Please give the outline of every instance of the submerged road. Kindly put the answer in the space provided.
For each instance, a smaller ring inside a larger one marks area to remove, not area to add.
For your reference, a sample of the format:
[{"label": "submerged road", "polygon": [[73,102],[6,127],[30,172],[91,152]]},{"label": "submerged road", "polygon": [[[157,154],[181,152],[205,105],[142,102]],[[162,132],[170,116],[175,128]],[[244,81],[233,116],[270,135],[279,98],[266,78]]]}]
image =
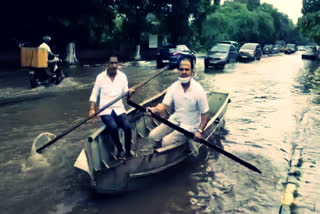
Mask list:
[{"label": "submerged road", "polygon": [[[208,159],[197,162],[187,161],[158,175],[150,177],[143,187],[121,196],[113,197],[94,195],[90,190],[89,178],[85,173],[73,167],[74,162],[89,134],[102,124],[99,120],[85,124],[51,146],[40,155],[31,152],[34,139],[39,135],[46,132],[58,135],[87,117],[88,101],[96,75],[103,70],[104,65],[68,68],[64,70],[70,75],[60,85],[48,88],[30,89],[26,72],[20,69],[10,70],[0,69],[0,166],[1,170],[0,183],[0,209],[3,214],[57,213],[61,214],[108,213],[118,214],[123,213],[256,213],[286,213],[291,210],[297,213],[320,213],[320,181],[320,149],[318,145],[320,129],[320,99],[314,84],[315,69],[319,66],[317,62],[301,59],[301,52],[290,55],[281,54],[263,57],[260,61],[230,64],[224,70],[204,69],[203,58],[198,56],[195,70],[195,77],[207,91],[230,92],[231,102],[226,114],[224,128],[215,136],[226,150],[258,167],[263,173],[257,174],[221,155],[211,152]],[[156,73],[155,61],[124,62],[121,69],[127,74],[130,86],[140,83]],[[132,99],[138,102],[157,94],[177,79],[177,70],[170,70],[136,91]]]}]

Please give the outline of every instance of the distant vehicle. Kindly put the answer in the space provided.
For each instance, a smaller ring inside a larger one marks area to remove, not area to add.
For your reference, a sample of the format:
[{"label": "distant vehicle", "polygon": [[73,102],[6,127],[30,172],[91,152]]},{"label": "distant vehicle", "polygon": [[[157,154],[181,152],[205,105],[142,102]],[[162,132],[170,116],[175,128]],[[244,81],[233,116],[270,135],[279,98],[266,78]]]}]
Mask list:
[{"label": "distant vehicle", "polygon": [[304,50],[305,48],[305,50],[302,55],[302,59],[309,59],[316,60],[319,56],[319,52],[316,47],[315,45],[310,45],[312,46],[305,46]]},{"label": "distant vehicle", "polygon": [[209,51],[207,55],[204,60],[204,64],[205,68],[208,68],[210,66],[218,67],[220,68],[224,68],[226,64],[234,62],[236,62],[238,57],[238,53],[236,49],[233,45],[221,43],[218,43],[212,47]]},{"label": "distant vehicle", "polygon": [[274,45],[273,48],[273,53],[280,53],[280,49],[279,45]]},{"label": "distant vehicle", "polygon": [[278,40],[274,43],[279,46],[280,52],[285,52],[286,48],[286,44],[284,40]]},{"label": "distant vehicle", "polygon": [[298,45],[297,50],[300,51],[304,51],[305,50],[303,45]]},{"label": "distant vehicle", "polygon": [[260,60],[261,58],[262,52],[260,44],[256,43],[246,43],[242,46],[241,46],[239,54],[239,59],[242,60],[247,60],[245,59],[252,60]]},{"label": "distant vehicle", "polygon": [[273,54],[274,53],[273,49],[273,45],[271,44],[266,44],[265,46],[264,44],[263,50],[263,54]]},{"label": "distant vehicle", "polygon": [[237,52],[239,52],[240,46],[238,42],[234,41],[220,41],[222,42],[217,42],[218,45],[218,43],[225,44],[230,44],[234,46],[236,48]]},{"label": "distant vehicle", "polygon": [[298,47],[294,44],[287,44],[285,52],[285,54],[291,54],[296,52],[297,48]]},{"label": "distant vehicle", "polygon": [[196,61],[196,57],[194,53],[185,45],[169,45],[159,48],[159,49],[156,61],[157,65],[157,68],[161,68],[165,66],[165,65],[169,65],[169,68],[174,68],[178,67],[179,60],[183,57],[188,57],[192,59],[195,66]]}]

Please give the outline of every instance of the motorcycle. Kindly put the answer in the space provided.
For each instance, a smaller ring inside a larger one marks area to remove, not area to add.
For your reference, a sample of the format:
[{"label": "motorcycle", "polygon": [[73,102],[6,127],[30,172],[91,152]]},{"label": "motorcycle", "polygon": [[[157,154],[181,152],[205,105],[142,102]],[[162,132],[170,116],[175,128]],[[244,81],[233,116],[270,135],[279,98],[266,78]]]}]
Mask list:
[{"label": "motorcycle", "polygon": [[57,54],[52,60],[48,60],[48,65],[50,65],[46,68],[31,68],[33,69],[29,71],[29,77],[31,88],[35,88],[39,86],[44,86],[46,87],[54,85],[58,85],[66,76],[62,69],[62,60],[60,60]]}]

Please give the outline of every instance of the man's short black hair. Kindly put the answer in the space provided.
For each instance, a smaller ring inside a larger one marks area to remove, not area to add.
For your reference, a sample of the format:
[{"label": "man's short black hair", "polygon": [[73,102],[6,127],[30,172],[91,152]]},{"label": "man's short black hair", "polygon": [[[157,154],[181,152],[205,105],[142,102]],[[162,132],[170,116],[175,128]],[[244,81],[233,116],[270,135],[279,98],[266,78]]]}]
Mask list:
[{"label": "man's short black hair", "polygon": [[108,61],[109,63],[111,58],[111,57],[115,57],[116,58],[119,60],[119,57],[117,55],[113,54],[109,56]]},{"label": "man's short black hair", "polygon": [[187,56],[183,56],[179,61],[179,68],[180,66],[182,61],[187,60],[190,62],[191,66],[191,68],[192,72],[194,67],[193,63],[193,59],[192,58]]}]

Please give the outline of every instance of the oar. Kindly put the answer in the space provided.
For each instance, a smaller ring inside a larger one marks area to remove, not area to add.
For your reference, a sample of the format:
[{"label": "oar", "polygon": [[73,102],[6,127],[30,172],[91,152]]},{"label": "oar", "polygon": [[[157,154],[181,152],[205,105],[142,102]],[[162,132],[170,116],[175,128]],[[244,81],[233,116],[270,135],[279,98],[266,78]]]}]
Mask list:
[{"label": "oar", "polygon": [[[222,154],[239,163],[252,170],[256,172],[261,173],[261,171],[257,168],[251,164],[222,149],[214,145],[203,139],[200,139],[196,141],[200,143],[201,143],[213,149]],[[194,138],[194,134],[172,123],[165,119],[154,113],[150,112],[151,116],[163,123],[176,130],[193,139]],[[143,107],[136,103],[131,100],[128,99],[127,102],[130,105],[139,110],[143,112],[146,112],[146,108]]]},{"label": "oar", "polygon": [[[74,130],[80,126],[96,116],[101,112],[115,103],[121,99],[122,99],[127,96],[128,96],[129,92],[128,90],[127,92],[116,98],[112,101],[107,104],[103,107],[97,112],[93,115],[80,122],[73,127],[59,135],[55,138],[51,140],[47,143],[36,150],[36,152],[40,153],[46,148],[54,143],[58,140]],[[153,79],[161,74],[169,68],[165,67],[157,73],[145,81],[132,87],[132,89],[136,90],[137,89],[141,87]]]}]

